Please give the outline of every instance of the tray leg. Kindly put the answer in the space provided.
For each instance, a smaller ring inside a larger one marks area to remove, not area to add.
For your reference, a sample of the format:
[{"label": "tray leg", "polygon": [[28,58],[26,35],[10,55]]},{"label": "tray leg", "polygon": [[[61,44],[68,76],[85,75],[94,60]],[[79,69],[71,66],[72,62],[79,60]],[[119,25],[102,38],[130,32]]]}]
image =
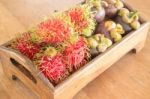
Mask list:
[{"label": "tray leg", "polygon": [[134,47],[134,49],[132,50],[134,54],[135,52],[136,54],[141,51],[144,47],[145,43],[145,40],[144,40],[140,42]]}]

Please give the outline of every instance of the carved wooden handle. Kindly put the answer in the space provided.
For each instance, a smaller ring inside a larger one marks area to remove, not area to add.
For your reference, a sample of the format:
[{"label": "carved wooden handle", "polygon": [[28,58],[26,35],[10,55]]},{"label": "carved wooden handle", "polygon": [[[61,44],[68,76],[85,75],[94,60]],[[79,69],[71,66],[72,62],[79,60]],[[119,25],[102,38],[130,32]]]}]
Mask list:
[{"label": "carved wooden handle", "polygon": [[[35,75],[34,73],[33,75],[34,68],[33,70],[33,65],[31,61],[22,55],[18,53],[13,50],[14,51],[10,51],[13,49],[9,49],[3,46],[2,47],[1,45],[0,50],[2,56],[0,56],[5,58],[3,59],[5,59],[9,62],[8,66],[10,64],[12,67],[13,65],[12,70],[12,71],[16,71],[16,70],[20,72],[27,78],[35,84],[37,83],[37,81]],[[12,74],[12,75],[13,80],[16,76],[16,79],[18,75],[19,77],[19,75]],[[22,79],[21,77],[20,79]]]},{"label": "carved wooden handle", "polygon": [[[24,67],[26,66],[24,66],[14,59],[12,58],[10,58],[11,63],[21,72],[34,83],[35,83],[36,85],[37,81],[33,75],[32,75],[30,71],[27,71],[29,70]],[[13,77],[13,76],[12,75],[12,77]]]}]

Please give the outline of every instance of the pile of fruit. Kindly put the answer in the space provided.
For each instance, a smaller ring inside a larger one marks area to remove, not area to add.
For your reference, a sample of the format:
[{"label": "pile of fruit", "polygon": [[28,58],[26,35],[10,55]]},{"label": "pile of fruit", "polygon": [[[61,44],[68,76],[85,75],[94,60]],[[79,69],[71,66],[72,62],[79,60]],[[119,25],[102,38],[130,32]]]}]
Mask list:
[{"label": "pile of fruit", "polygon": [[56,85],[63,81],[70,75],[83,66],[88,63],[91,59],[104,52],[116,42],[120,42],[125,35],[131,31],[140,28],[139,16],[137,11],[131,11],[124,7],[124,3],[120,0],[86,0],[81,4],[79,4],[73,7],[66,11],[62,12],[57,12],[55,13],[32,29],[22,34],[15,38],[11,44],[11,48],[15,49],[30,59],[34,64],[36,69],[40,70],[40,73],[43,73],[44,76],[50,80],[50,82]]}]

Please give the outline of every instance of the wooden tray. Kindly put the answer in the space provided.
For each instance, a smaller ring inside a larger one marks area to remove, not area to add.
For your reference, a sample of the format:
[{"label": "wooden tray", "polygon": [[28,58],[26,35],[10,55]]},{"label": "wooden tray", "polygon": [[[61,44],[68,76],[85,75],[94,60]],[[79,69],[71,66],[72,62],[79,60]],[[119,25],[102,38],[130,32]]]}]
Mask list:
[{"label": "wooden tray", "polygon": [[[115,44],[104,53],[99,55],[83,67],[70,76],[70,77],[58,85],[54,87],[44,75],[40,74],[37,73],[40,71],[35,70],[33,63],[27,58],[23,55],[14,50],[7,47],[10,43],[11,41],[4,44],[0,46],[0,55],[2,62],[2,66],[5,74],[8,78],[13,80],[15,81],[19,80],[21,81],[29,88],[41,99],[70,99],[78,92],[90,82],[93,80],[117,61],[123,56],[127,53],[132,50],[136,53],[140,51],[144,46],[144,45],[147,35],[149,28],[149,23],[147,22],[142,18],[140,18],[140,20],[142,24],[141,28],[126,35],[121,42]],[[126,7],[130,9],[130,10],[134,10],[126,3],[125,2]]]}]

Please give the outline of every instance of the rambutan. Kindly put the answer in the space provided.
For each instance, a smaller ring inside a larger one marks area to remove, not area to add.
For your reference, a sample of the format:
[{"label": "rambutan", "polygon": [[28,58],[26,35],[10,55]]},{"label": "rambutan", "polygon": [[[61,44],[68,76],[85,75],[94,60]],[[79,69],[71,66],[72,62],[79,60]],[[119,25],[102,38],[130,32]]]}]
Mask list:
[{"label": "rambutan", "polygon": [[42,73],[43,73],[46,78],[47,78],[55,85],[59,83],[67,77],[68,73],[66,67],[67,66],[63,63],[62,59],[63,60],[62,56],[61,54],[56,52],[57,50],[53,47],[47,47],[47,48],[41,51],[40,52],[37,59],[37,56],[34,62],[36,66],[37,64],[39,69]]},{"label": "rambutan", "polygon": [[62,57],[59,55],[56,56],[52,58],[53,57],[43,56],[40,61],[42,62],[39,64],[39,68],[41,72],[46,76],[44,77],[47,77],[52,83],[57,84],[65,78],[67,74],[65,73],[67,73],[65,67],[65,65],[62,61]]},{"label": "rambutan", "polygon": [[17,50],[32,60],[34,56],[39,50],[40,49],[39,45],[34,43],[30,41],[31,39],[31,37],[29,33],[25,33],[23,34],[19,37],[15,39],[15,40],[11,45],[11,47]]},{"label": "rambutan", "polygon": [[79,32],[78,33],[83,35],[86,36],[91,36],[91,35],[95,28],[96,23],[94,19],[91,15],[91,11],[89,6],[85,4],[76,6],[75,7],[70,9],[71,10],[66,11],[67,16],[69,16],[73,25],[74,25],[75,32]]},{"label": "rambutan", "polygon": [[79,39],[73,44],[68,45],[65,49],[63,53],[64,58],[62,59],[64,59],[64,63],[66,63],[67,67],[71,73],[74,69],[75,70],[79,69],[79,68],[87,63],[90,58],[89,48],[88,47],[83,37],[79,37]]},{"label": "rambutan", "polygon": [[39,41],[41,40],[43,42],[52,44],[56,44],[61,42],[67,39],[68,39],[68,38],[71,34],[72,31],[69,25],[64,22],[66,21],[63,21],[63,20],[56,17],[57,18],[51,18],[45,21],[38,25],[36,32],[35,36],[36,34],[36,37],[40,38],[37,40]]}]

